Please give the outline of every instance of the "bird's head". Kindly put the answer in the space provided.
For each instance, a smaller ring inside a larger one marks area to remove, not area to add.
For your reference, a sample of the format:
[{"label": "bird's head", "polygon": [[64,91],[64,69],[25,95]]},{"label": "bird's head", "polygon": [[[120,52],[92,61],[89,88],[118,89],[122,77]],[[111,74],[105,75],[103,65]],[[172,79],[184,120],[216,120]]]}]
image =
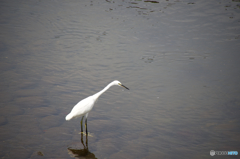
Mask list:
[{"label": "bird's head", "polygon": [[128,88],[121,83],[120,81],[116,80],[112,82],[114,83],[112,84],[117,85],[123,87],[129,90],[129,88]]}]

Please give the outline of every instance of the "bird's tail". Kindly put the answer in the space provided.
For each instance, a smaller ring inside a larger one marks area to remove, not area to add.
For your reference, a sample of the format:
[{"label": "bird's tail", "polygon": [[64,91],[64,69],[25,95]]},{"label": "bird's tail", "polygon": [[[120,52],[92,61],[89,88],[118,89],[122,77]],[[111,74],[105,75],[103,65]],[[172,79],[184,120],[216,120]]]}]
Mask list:
[{"label": "bird's tail", "polygon": [[70,114],[68,114],[65,119],[68,121],[72,119],[72,115]]}]

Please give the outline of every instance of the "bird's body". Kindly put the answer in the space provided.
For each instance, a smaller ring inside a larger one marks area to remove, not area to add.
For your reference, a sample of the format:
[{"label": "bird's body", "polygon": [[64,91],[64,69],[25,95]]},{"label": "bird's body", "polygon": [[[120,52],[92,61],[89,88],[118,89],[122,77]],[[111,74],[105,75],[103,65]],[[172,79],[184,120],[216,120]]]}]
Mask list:
[{"label": "bird's body", "polygon": [[68,120],[70,120],[74,118],[82,117],[81,124],[81,133],[82,131],[82,121],[84,116],[85,116],[85,120],[86,132],[87,135],[87,118],[88,114],[92,109],[97,100],[101,94],[102,94],[112,86],[114,85],[118,85],[123,87],[127,89],[129,89],[123,85],[118,81],[114,80],[116,81],[114,81],[107,85],[104,89],[97,93],[82,100],[75,105],[71,111],[66,117],[65,119]]},{"label": "bird's body", "polygon": [[92,96],[90,96],[82,100],[74,106],[71,112],[66,116],[66,120],[71,120],[73,118],[77,118],[83,116],[92,110],[92,109],[94,105],[95,101]]}]

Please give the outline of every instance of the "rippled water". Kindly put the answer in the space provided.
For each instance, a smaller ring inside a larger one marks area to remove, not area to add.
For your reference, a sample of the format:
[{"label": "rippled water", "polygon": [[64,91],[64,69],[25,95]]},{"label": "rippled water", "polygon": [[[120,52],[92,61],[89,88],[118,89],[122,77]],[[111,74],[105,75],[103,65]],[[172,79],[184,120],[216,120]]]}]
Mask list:
[{"label": "rippled water", "polygon": [[[27,1],[5,1],[0,1],[0,71],[1,77],[0,88],[0,158],[75,158],[127,158],[213,158],[209,155],[210,150],[221,151],[240,151],[240,131],[239,127],[240,117],[240,69],[239,65],[240,53],[240,2],[236,0],[216,1],[191,1],[181,0],[147,1],[135,0],[115,1],[111,0],[101,1],[64,1],[60,0],[42,1],[37,0]],[[65,117],[76,103],[80,100],[99,91],[115,78],[131,89],[128,91],[116,86],[102,95],[88,117],[88,129],[91,134],[87,137],[80,134],[80,119],[65,121]]]}]

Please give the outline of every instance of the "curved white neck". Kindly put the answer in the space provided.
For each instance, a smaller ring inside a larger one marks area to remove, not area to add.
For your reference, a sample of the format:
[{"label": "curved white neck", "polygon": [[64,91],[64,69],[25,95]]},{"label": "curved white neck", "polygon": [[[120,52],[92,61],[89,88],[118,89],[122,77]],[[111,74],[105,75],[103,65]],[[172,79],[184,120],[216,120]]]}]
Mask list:
[{"label": "curved white neck", "polygon": [[107,85],[104,89],[93,95],[93,96],[95,99],[95,100],[99,98],[100,94],[101,95],[112,86],[112,83],[111,83]]}]

